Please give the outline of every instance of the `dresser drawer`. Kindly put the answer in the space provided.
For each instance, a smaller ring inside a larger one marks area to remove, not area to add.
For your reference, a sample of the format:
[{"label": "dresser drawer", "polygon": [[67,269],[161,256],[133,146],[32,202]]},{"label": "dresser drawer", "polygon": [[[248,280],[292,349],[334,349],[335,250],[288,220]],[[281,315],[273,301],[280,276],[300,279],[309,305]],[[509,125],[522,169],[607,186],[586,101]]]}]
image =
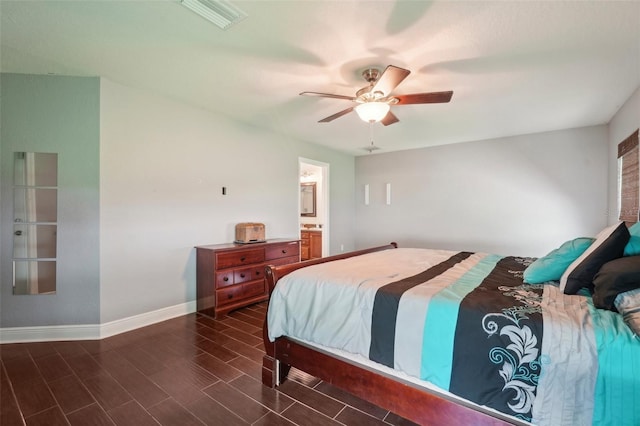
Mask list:
[{"label": "dresser drawer", "polygon": [[222,305],[232,303],[243,298],[243,285],[235,285],[223,288],[216,291],[217,304]]},{"label": "dresser drawer", "polygon": [[243,297],[247,297],[257,296],[265,293],[266,289],[266,284],[264,280],[248,283],[243,285]]},{"label": "dresser drawer", "polygon": [[261,295],[266,293],[266,284],[264,279],[248,282],[244,284],[230,286],[217,290],[216,293],[218,301],[218,305],[223,305],[233,303],[243,299]]},{"label": "dresser drawer", "polygon": [[273,260],[286,257],[299,256],[300,250],[300,246],[299,241],[290,242],[279,244],[275,244],[271,246],[265,248],[265,257],[268,264],[274,264]]},{"label": "dresser drawer", "polygon": [[215,274],[215,282],[216,288],[220,288],[235,284],[234,283],[234,270],[227,270],[229,271],[217,272]]},{"label": "dresser drawer", "polygon": [[256,248],[254,249],[250,249],[226,252],[218,253],[216,255],[216,269],[223,269],[246,265],[263,262],[265,259],[265,248]]},{"label": "dresser drawer", "polygon": [[300,261],[300,257],[298,255],[294,256],[282,258],[271,260],[268,264],[276,266],[281,265],[289,264],[292,263],[296,263]]},{"label": "dresser drawer", "polygon": [[264,276],[264,265],[255,266],[248,268],[234,270],[234,283],[238,284],[241,283],[258,279],[262,279]]},{"label": "dresser drawer", "polygon": [[309,245],[305,246],[304,243],[303,244],[301,247],[301,260],[308,260],[309,258],[310,252]]}]

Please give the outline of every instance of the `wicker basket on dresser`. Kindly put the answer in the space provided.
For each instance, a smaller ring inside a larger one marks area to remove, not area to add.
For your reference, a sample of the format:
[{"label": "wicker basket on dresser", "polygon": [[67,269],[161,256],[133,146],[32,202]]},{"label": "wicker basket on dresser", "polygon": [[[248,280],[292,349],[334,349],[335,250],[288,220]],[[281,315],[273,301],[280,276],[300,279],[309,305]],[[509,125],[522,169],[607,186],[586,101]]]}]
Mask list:
[{"label": "wicker basket on dresser", "polygon": [[201,246],[196,246],[197,288],[197,311],[204,314],[217,318],[233,310],[268,299],[268,290],[265,279],[265,265],[282,265],[300,261],[300,241],[289,239],[273,239],[263,243],[245,244],[236,244],[232,243]]}]

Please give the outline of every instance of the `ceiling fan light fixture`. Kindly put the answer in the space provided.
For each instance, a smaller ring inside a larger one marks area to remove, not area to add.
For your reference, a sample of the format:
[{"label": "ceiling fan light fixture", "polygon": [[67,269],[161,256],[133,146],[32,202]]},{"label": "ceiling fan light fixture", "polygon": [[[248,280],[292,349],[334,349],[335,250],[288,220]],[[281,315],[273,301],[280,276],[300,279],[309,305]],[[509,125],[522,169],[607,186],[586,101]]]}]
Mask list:
[{"label": "ceiling fan light fixture", "polygon": [[181,4],[197,14],[213,23],[223,30],[227,29],[233,25],[247,17],[247,13],[233,5],[229,1],[223,0],[181,0]]},{"label": "ceiling fan light fixture", "polygon": [[365,102],[355,107],[355,110],[361,119],[366,122],[378,122],[384,118],[388,113],[390,109],[390,105],[384,102]]}]

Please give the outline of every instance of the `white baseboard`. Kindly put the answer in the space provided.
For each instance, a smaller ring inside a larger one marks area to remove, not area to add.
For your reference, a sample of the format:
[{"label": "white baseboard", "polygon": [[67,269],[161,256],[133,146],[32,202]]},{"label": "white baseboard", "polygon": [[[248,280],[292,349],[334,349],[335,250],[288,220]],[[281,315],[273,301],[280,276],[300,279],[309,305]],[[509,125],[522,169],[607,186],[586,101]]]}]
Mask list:
[{"label": "white baseboard", "polygon": [[9,343],[18,343],[48,341],[97,340],[112,336],[180,316],[196,312],[196,302],[192,301],[145,313],[101,324],[73,325],[45,326],[21,327],[0,328],[0,344]]},{"label": "white baseboard", "polygon": [[84,340],[93,340],[100,339],[100,325],[63,325],[59,326],[40,326],[22,327],[0,328],[0,344],[49,341]]},{"label": "white baseboard", "polygon": [[139,328],[173,318],[195,312],[196,310],[196,302],[192,301],[185,303],[172,306],[122,319],[117,320],[102,324],[100,328],[100,338],[104,338]]}]

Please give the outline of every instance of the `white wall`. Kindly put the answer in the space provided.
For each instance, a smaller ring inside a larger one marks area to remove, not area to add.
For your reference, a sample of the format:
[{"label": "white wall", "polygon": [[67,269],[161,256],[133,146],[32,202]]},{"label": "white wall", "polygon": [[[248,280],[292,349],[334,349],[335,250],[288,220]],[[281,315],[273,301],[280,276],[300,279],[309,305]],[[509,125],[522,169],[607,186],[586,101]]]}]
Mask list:
[{"label": "white wall", "polygon": [[[480,251],[510,255],[541,256],[570,238],[594,235],[607,224],[607,171],[608,165],[607,126],[597,126],[398,152],[357,157],[356,162],[357,207],[356,244],[358,248],[395,241],[401,246]],[[391,183],[392,205],[385,205],[385,183]],[[364,206],[363,186],[370,184],[370,206]]]},{"label": "white wall", "polygon": [[[330,163],[331,231],[332,253],[343,243],[346,250],[354,248],[353,226],[354,208],[354,157],[314,145],[288,139],[286,135],[270,133],[217,116],[203,110],[126,87],[104,79],[101,83],[100,263],[101,323],[195,300],[195,251],[193,246],[229,242],[234,239],[234,227],[237,222],[255,221],[265,223],[267,238],[299,237],[298,198],[298,157]],[[223,186],[227,187],[227,196],[220,194]]]},{"label": "white wall", "polygon": [[[1,181],[0,296],[0,323],[3,328],[43,325],[93,324],[99,321],[99,247],[98,243],[99,197],[99,78],[71,77],[11,74],[1,74],[1,93]],[[36,295],[13,295],[12,288],[13,199],[12,191],[14,151],[58,153],[57,285],[56,294]]]},{"label": "white wall", "polygon": [[608,127],[609,153],[608,197],[609,203],[609,223],[615,223],[618,219],[618,203],[617,199],[618,193],[618,171],[617,148],[618,144],[632,134],[636,129],[640,128],[640,86],[635,91],[618,111],[611,120]]}]

